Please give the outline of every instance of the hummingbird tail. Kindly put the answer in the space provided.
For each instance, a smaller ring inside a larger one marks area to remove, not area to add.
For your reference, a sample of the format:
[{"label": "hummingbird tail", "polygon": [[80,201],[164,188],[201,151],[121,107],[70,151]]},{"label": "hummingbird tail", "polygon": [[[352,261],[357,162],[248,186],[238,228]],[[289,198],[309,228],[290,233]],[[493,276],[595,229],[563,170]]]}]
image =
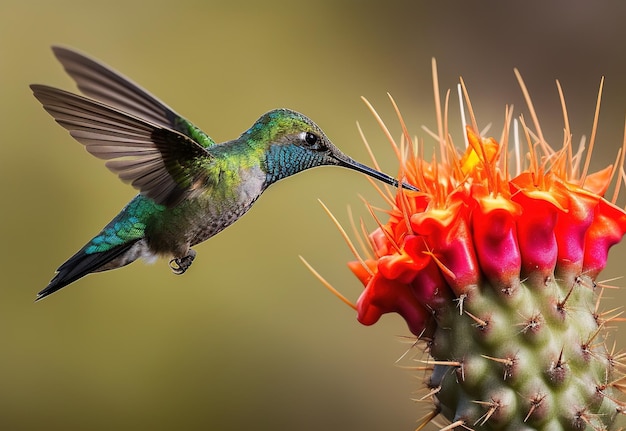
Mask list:
[{"label": "hummingbird tail", "polygon": [[91,253],[86,251],[89,244],[80,250],[59,267],[56,274],[47,287],[37,294],[36,302],[40,300],[84,276],[90,273],[117,268],[128,264],[132,262],[141,255],[141,252],[129,252],[137,243],[141,239],[139,238],[118,245],[106,251]]}]

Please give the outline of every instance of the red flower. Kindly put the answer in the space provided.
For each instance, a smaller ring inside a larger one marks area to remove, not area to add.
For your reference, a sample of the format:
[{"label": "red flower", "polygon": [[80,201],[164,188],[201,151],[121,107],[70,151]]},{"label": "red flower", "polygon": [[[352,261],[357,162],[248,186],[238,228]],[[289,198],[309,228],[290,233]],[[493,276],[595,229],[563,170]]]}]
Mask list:
[{"label": "red flower", "polygon": [[374,324],[385,313],[396,312],[406,320],[411,331],[418,336],[423,334],[438,306],[454,298],[463,298],[484,279],[497,290],[512,293],[523,279],[546,280],[553,276],[574,278],[578,273],[595,277],[605,266],[609,248],[620,240],[626,231],[626,212],[603,198],[615,170],[611,167],[584,177],[574,168],[581,162],[571,149],[569,139],[559,151],[552,150],[543,140],[529,142],[529,167],[512,177],[506,163],[508,152],[494,138],[480,138],[474,127],[466,126],[468,145],[463,153],[456,153],[452,143],[440,136],[442,161],[428,162],[417,156],[403,156],[400,161],[406,179],[421,188],[420,193],[399,189],[388,221],[369,235],[375,259],[351,262],[349,267],[366,287],[356,305],[359,321],[367,325]]}]

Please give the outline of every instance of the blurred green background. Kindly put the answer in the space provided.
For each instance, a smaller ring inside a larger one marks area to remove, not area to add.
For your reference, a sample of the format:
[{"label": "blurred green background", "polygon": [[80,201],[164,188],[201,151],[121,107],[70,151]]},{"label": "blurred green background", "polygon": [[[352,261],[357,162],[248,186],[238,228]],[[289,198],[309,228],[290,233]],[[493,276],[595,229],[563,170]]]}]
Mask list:
[{"label": "blurred green background", "polygon": [[[460,75],[466,80],[481,127],[493,122],[492,132],[499,137],[507,102],[515,105],[517,113],[526,112],[512,69],[518,66],[532,94],[547,137],[560,144],[563,129],[555,78],[563,83],[575,140],[590,133],[599,77],[607,76],[594,167],[610,162],[621,144],[626,106],[626,3],[575,1],[486,2],[352,1],[283,2],[192,1],[47,1],[3,0],[0,4],[0,182],[4,193],[0,217],[0,429],[5,430],[382,430],[412,430],[425,408],[410,399],[420,387],[419,379],[393,364],[409,346],[401,340],[409,332],[397,316],[386,316],[376,327],[360,327],[352,311],[326,291],[301,264],[297,255],[303,255],[342,292],[355,301],[362,288],[344,265],[352,256],[316,199],[321,198],[347,225],[347,205],[369,221],[358,194],[380,203],[372,187],[359,174],[335,168],[319,168],[274,185],[241,221],[200,247],[194,267],[182,277],[173,276],[164,260],[150,266],[139,263],[117,271],[90,276],[36,305],[32,300],[62,262],[87,241],[134,195],[48,116],[31,95],[27,85],[34,82],[74,88],[48,49],[52,43],[75,47],[111,65],[141,84],[220,141],[236,137],[262,113],[276,107],[291,107],[313,118],[339,147],[361,161],[369,162],[354,123],[360,121],[385,171],[394,174],[397,166],[392,152],[359,97],[364,95],[376,106],[396,137],[400,134],[385,93],[395,96],[413,133],[423,136],[420,125],[435,128],[429,59],[438,59],[442,89],[454,87]],[[617,246],[603,278],[623,275],[624,246]],[[452,133],[460,143],[461,132],[454,112]],[[610,293],[621,305],[626,301],[623,291]]]}]

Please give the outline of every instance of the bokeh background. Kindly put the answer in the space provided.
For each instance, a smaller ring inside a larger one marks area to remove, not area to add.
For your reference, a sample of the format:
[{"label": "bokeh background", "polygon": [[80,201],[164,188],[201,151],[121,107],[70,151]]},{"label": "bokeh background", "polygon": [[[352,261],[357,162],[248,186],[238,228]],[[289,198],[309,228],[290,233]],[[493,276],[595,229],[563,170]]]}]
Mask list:
[{"label": "bokeh background", "polygon": [[[555,78],[563,84],[575,140],[590,133],[600,76],[607,76],[593,167],[609,164],[621,144],[626,106],[626,4],[621,2],[557,1],[500,2],[338,1],[293,2],[268,0],[262,2],[212,1],[50,1],[4,0],[0,3],[0,182],[3,194],[0,212],[0,430],[381,430],[412,430],[425,408],[411,400],[420,386],[419,378],[394,364],[410,346],[403,337],[410,334],[398,317],[388,316],[374,327],[360,327],[352,311],[316,282],[297,257],[302,255],[347,296],[356,300],[362,288],[345,266],[351,254],[316,200],[321,198],[346,225],[348,205],[372,224],[358,196],[380,203],[374,189],[359,174],[335,168],[318,168],[275,185],[240,222],[199,247],[194,267],[182,277],[173,276],[164,260],[150,266],[137,263],[118,271],[89,276],[40,303],[32,302],[60,264],[94,234],[135,194],[50,119],[31,95],[27,84],[38,82],[74,89],[48,48],[52,44],[70,45],[98,58],[137,81],[220,141],[236,137],[262,113],[276,107],[291,107],[315,119],[337,145],[359,160],[369,161],[354,124],[360,121],[385,171],[395,174],[397,166],[392,151],[359,97],[364,95],[374,104],[397,137],[400,133],[385,93],[395,96],[413,133],[423,137],[422,124],[434,129],[430,60],[437,57],[442,89],[454,87],[460,75],[466,80],[481,127],[491,123],[495,137],[501,133],[505,104],[515,104],[517,114],[526,110],[512,70],[518,66],[532,94],[547,137],[560,144],[563,129]],[[625,246],[616,246],[604,278],[623,276]],[[452,135],[461,140],[457,114],[452,114]],[[617,305],[626,303],[624,291],[611,293]],[[617,335],[620,347],[626,347],[626,337]]]}]

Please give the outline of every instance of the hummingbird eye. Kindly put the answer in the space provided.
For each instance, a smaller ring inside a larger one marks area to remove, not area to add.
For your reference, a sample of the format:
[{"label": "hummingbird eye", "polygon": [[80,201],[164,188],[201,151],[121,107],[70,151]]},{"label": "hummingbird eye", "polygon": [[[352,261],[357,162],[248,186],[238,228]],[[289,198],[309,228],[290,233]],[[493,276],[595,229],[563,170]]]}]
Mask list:
[{"label": "hummingbird eye", "polygon": [[312,150],[319,151],[326,151],[328,147],[327,146],[323,139],[320,138],[317,134],[310,132],[306,132],[303,138],[306,143]]},{"label": "hummingbird eye", "polygon": [[318,136],[310,132],[307,132],[305,135],[305,140],[308,145],[313,146],[317,143],[319,139]]}]

